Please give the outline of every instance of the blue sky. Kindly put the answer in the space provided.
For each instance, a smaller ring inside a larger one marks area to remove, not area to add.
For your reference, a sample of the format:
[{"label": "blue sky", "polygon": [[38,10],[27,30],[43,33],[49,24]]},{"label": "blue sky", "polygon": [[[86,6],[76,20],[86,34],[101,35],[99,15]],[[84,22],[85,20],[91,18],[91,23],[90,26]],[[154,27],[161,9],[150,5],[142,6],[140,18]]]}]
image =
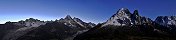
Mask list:
[{"label": "blue sky", "polygon": [[0,0],[0,23],[5,23],[7,21],[15,21],[24,20],[28,18],[34,18],[42,20],[53,20],[63,18],[67,15],[71,15],[73,17],[77,17],[86,22],[91,22],[95,23],[104,22],[112,16],[117,11],[121,8],[128,8],[131,12],[132,14],[135,9],[137,9],[138,10],[140,15],[143,16],[148,17],[154,20],[157,16],[167,16],[176,15],[176,0]]}]

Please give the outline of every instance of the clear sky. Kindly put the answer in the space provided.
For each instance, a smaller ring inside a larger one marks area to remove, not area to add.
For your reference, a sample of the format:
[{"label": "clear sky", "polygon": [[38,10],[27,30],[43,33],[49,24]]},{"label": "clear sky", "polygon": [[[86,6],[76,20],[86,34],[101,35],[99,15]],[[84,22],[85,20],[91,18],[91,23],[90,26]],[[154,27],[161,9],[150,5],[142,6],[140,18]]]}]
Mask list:
[{"label": "clear sky", "polygon": [[176,0],[0,0],[0,23],[5,23],[7,21],[16,21],[23,20],[27,18],[34,18],[42,20],[53,20],[63,18],[67,15],[71,15],[73,17],[77,17],[86,22],[91,22],[95,23],[104,22],[112,16],[115,12],[121,8],[127,8],[132,12],[136,9],[138,10],[140,15],[148,17],[154,20],[157,16],[166,16],[175,15],[176,13]]}]

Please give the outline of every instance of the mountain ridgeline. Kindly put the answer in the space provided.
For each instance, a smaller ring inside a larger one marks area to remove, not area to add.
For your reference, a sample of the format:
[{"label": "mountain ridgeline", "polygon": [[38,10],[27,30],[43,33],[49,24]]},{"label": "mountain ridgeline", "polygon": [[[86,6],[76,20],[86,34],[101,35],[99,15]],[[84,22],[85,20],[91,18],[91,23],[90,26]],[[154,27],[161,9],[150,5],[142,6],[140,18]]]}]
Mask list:
[{"label": "mountain ridgeline", "polygon": [[111,18],[106,21],[107,22],[97,24],[95,27],[89,30],[88,31],[78,35],[73,39],[76,40],[176,40],[176,30],[175,32],[176,28],[176,16],[158,16],[155,21],[151,20],[150,18],[144,17],[139,15],[138,10],[136,10],[132,13],[126,8],[122,8],[118,10],[117,13],[110,17]]},{"label": "mountain ridgeline", "polygon": [[126,8],[121,8],[105,22],[104,23],[100,23],[96,25],[97,24],[91,23],[92,22],[87,23],[78,18],[74,17],[73,19],[70,15],[68,15],[64,18],[58,19],[60,20],[50,21],[41,21],[37,19],[31,18],[27,19],[23,21],[23,20],[16,22],[7,22],[4,24],[0,24],[0,40],[176,40],[176,16],[158,16],[154,21],[149,18],[141,16],[140,15],[138,12],[138,10],[136,10],[132,13]]},{"label": "mountain ridgeline", "polygon": [[18,22],[6,22],[5,24],[1,24],[0,26],[1,30],[0,28],[1,32],[0,33],[1,34],[0,36],[2,40],[68,40],[73,39],[76,35],[86,31],[91,28],[95,26],[95,24],[90,22],[88,23],[84,22],[78,18],[73,17],[75,18],[73,18],[69,15],[68,15],[64,18],[59,19],[61,20],[49,21],[41,21],[37,19],[30,18],[25,20],[25,21],[22,20]]}]

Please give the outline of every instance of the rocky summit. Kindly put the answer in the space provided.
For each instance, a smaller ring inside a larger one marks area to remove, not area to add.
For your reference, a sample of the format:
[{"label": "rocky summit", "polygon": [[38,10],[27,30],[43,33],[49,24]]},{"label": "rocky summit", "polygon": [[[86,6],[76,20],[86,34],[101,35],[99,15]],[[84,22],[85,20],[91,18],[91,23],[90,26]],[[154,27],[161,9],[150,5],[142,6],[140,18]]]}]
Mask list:
[{"label": "rocky summit", "polygon": [[151,24],[152,22],[153,21],[149,18],[140,16],[138,12],[138,10],[135,10],[133,14],[129,12],[130,11],[126,8],[123,8],[119,9],[119,11],[116,11],[118,12],[111,17],[110,17],[109,21],[108,19],[106,23],[105,21],[105,24],[102,26],[110,25],[121,26],[125,26],[136,25],[147,24]]}]

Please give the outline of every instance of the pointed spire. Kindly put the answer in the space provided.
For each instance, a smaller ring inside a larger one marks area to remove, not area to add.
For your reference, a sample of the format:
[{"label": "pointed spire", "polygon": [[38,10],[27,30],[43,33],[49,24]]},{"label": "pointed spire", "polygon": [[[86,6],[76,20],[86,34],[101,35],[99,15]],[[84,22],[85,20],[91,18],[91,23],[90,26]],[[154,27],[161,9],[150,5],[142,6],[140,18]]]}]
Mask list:
[{"label": "pointed spire", "polygon": [[139,15],[138,12],[138,10],[135,10],[133,14],[135,15]]},{"label": "pointed spire", "polygon": [[64,18],[67,19],[72,19],[70,15],[68,15]]}]

